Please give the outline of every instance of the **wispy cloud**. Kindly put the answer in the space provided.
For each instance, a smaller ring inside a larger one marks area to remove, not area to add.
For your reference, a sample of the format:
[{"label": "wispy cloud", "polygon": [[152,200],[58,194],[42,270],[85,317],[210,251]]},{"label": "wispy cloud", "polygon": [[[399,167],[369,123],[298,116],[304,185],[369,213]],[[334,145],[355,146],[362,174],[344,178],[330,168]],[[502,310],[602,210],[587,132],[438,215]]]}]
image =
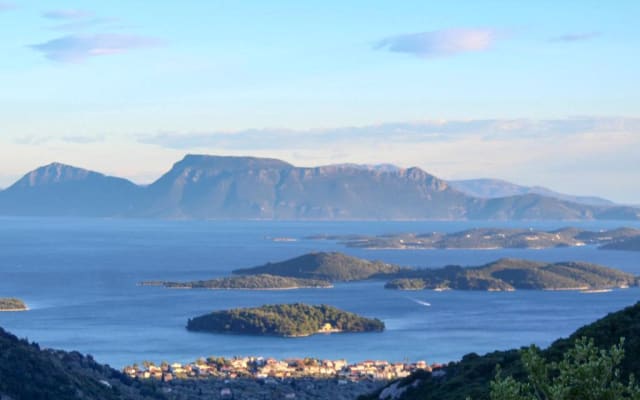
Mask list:
[{"label": "wispy cloud", "polygon": [[389,123],[369,126],[306,130],[268,129],[253,129],[234,132],[161,133],[138,136],[139,143],[152,144],[167,148],[185,150],[195,149],[268,150],[286,147],[290,149],[311,149],[329,144],[386,143],[444,143],[457,141],[463,138],[472,137],[490,142],[494,140],[515,140],[537,138],[567,137],[576,134],[599,132],[640,133],[640,118],[595,118],[586,117],[548,120],[511,119],[433,121]]},{"label": "wispy cloud", "polygon": [[33,49],[45,55],[48,59],[59,62],[81,62],[91,57],[118,54],[132,50],[153,47],[163,44],[159,39],[143,36],[106,33],[108,34],[84,35],[69,35],[50,40],[50,41],[30,46]]},{"label": "wispy cloud", "polygon": [[558,36],[553,37],[548,40],[551,42],[570,42],[587,41],[601,36],[601,32],[591,31],[593,32],[569,33]]},{"label": "wispy cloud", "polygon": [[464,29],[447,29],[425,32],[399,35],[388,37],[381,40],[375,44],[374,49],[387,50],[392,52],[405,53],[426,58],[452,56],[460,53],[484,51],[490,48],[499,37],[497,30],[485,28],[471,29]]},{"label": "wispy cloud", "polygon": [[17,7],[14,3],[6,2],[1,2],[0,0],[0,12],[7,11],[17,8]]},{"label": "wispy cloud", "polygon": [[61,9],[57,10],[52,10],[44,12],[42,15],[44,18],[58,20],[72,20],[85,19],[93,16],[93,13],[84,10],[76,9]]}]

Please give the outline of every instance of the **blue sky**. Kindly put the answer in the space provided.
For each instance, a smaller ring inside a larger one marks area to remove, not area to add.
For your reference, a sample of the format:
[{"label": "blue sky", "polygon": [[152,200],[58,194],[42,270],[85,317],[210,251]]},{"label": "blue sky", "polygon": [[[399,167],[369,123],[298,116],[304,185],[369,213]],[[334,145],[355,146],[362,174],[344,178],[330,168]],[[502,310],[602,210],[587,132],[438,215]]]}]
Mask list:
[{"label": "blue sky", "polygon": [[577,194],[596,194],[624,202],[640,203],[640,158],[640,31],[636,19],[640,9],[638,1],[494,1],[441,2],[421,1],[273,1],[36,1],[0,0],[0,187],[8,186],[26,171],[55,160],[149,183],[187,152],[279,157],[298,165],[315,165],[340,162],[385,163],[420,167],[443,178],[497,177],[528,185],[538,184]]}]

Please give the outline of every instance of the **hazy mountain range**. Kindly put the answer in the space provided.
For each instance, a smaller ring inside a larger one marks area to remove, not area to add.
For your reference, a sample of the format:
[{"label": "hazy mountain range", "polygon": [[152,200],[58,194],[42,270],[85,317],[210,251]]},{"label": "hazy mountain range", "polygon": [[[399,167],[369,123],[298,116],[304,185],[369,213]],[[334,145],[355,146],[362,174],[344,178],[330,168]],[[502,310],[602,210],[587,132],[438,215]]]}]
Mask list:
[{"label": "hazy mountain range", "polygon": [[420,219],[458,220],[463,219],[533,220],[540,219],[605,219],[640,220],[640,209],[603,202],[581,202],[581,198],[529,192],[491,198],[469,195],[470,191],[461,189],[418,168],[401,168],[390,166],[366,166],[346,164],[307,168],[297,167],[280,160],[263,158],[187,155],[156,181],[146,186],[137,185],[127,180],[57,163],[50,164],[30,172],[10,187],[0,192],[0,215],[15,216],[76,216],[208,219],[363,219],[369,220]]},{"label": "hazy mountain range", "polygon": [[576,196],[560,193],[544,187],[538,186],[531,187],[518,185],[504,180],[482,178],[484,179],[454,180],[449,181],[450,185],[454,188],[471,196],[482,198],[495,198],[531,194],[535,194],[567,201],[583,204],[599,206],[612,206],[616,204],[609,200],[593,196]]}]

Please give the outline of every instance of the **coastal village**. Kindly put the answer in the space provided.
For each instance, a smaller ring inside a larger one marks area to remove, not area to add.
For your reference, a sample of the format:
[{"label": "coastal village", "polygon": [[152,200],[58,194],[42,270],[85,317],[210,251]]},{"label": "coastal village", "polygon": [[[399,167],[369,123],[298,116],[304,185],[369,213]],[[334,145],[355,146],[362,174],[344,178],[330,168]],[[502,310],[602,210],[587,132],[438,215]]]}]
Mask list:
[{"label": "coastal village", "polygon": [[261,380],[267,383],[281,380],[297,378],[335,379],[340,384],[373,380],[380,381],[392,380],[405,377],[417,370],[423,370],[436,373],[443,366],[438,364],[429,365],[424,361],[409,363],[381,361],[366,361],[350,364],[345,360],[320,360],[312,358],[278,360],[274,358],[252,357],[236,357],[232,358],[210,357],[206,359],[202,358],[192,363],[184,364],[163,362],[159,365],[145,361],[142,366],[135,364],[124,368],[123,372],[132,378],[145,379],[155,379],[160,381],[167,382],[177,379],[198,379],[213,378],[228,379],[247,378]]}]

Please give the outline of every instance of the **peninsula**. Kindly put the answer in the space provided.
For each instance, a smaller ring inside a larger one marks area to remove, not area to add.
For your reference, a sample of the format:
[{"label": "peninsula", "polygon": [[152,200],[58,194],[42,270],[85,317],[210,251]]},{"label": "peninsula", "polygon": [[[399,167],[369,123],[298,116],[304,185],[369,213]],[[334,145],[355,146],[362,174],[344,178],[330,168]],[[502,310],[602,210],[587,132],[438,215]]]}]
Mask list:
[{"label": "peninsula", "polygon": [[141,282],[141,286],[163,286],[167,288],[178,289],[233,289],[256,290],[280,290],[310,288],[331,288],[332,284],[326,280],[310,279],[305,279],[272,275],[268,274],[253,275],[226,277],[208,280],[204,280],[185,282],[157,281],[147,281]]},{"label": "peninsula", "polygon": [[602,249],[611,250],[637,251],[640,251],[640,236],[636,236],[632,237],[622,238],[621,239],[613,241],[603,246]]},{"label": "peninsula", "polygon": [[0,298],[0,312],[19,311],[26,311],[29,309],[26,305],[22,300],[15,298]]},{"label": "peninsula", "polygon": [[300,303],[290,304],[266,305],[255,308],[245,308],[217,311],[188,320],[187,329],[191,331],[199,331],[215,333],[228,333],[292,337],[308,336],[319,333],[354,332],[379,332],[384,330],[385,326],[383,322],[378,319],[367,318],[326,305],[314,306]]},{"label": "peninsula", "polygon": [[542,290],[598,290],[636,286],[640,285],[640,278],[624,272],[599,265],[581,262],[571,262],[547,263],[516,259],[502,259],[479,267],[447,266],[443,268],[414,270],[402,276],[387,283],[384,288],[406,290],[421,290],[425,289],[444,290],[450,289],[467,290],[509,291],[519,289]]},{"label": "peninsula", "polygon": [[374,249],[487,249],[510,248],[534,249],[596,245],[604,249],[616,249],[631,250],[633,246],[624,245],[634,240],[640,244],[640,229],[628,228],[620,228],[611,230],[595,231],[584,230],[569,227],[560,229],[548,231],[529,229],[483,228],[472,229],[451,233],[438,232],[420,233],[405,233],[374,236],[356,235],[317,235],[306,238],[314,240],[334,240],[340,242],[348,247]]}]

